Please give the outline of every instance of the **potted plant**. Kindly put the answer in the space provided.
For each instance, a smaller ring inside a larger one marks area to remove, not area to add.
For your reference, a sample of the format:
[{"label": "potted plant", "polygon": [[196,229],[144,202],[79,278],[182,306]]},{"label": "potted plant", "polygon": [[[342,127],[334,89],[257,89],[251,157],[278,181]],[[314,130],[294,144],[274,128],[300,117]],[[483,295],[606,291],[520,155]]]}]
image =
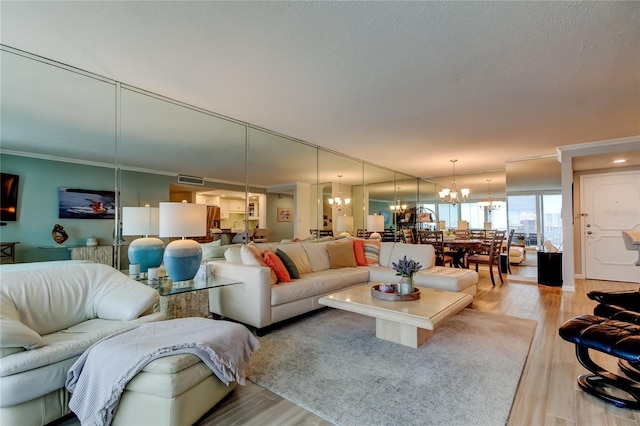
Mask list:
[{"label": "potted plant", "polygon": [[414,288],[413,283],[413,276],[422,266],[420,263],[410,259],[409,260],[405,254],[404,258],[399,259],[398,263],[392,262],[392,268],[396,271],[396,275],[401,276],[400,282],[398,286],[398,292],[401,294],[409,294],[413,293]]}]

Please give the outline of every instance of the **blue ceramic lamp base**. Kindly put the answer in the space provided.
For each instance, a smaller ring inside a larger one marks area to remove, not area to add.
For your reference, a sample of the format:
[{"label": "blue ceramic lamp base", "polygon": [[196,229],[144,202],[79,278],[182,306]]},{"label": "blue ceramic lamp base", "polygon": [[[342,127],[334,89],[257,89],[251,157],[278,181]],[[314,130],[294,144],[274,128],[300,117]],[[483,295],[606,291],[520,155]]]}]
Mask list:
[{"label": "blue ceramic lamp base", "polygon": [[128,249],[128,256],[130,264],[140,264],[140,272],[146,273],[148,268],[159,267],[163,261],[164,242],[158,238],[139,238],[131,242]]},{"label": "blue ceramic lamp base", "polygon": [[193,279],[197,273],[199,269],[202,256],[202,251],[200,246],[196,241],[184,239],[171,242],[165,249],[163,258],[165,267],[168,275],[174,282],[179,281],[185,281]]}]

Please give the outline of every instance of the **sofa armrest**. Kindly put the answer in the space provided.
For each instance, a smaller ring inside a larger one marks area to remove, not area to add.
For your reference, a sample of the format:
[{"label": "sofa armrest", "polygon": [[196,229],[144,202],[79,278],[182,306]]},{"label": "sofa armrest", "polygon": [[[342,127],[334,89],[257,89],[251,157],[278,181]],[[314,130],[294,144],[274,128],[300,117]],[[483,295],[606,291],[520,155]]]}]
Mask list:
[{"label": "sofa armrest", "polygon": [[271,324],[271,286],[270,282],[271,272],[270,267],[236,264],[224,261],[212,261],[208,263],[214,266],[214,275],[239,281],[239,284],[209,289],[209,301],[210,311],[223,316],[257,328],[262,328]]}]

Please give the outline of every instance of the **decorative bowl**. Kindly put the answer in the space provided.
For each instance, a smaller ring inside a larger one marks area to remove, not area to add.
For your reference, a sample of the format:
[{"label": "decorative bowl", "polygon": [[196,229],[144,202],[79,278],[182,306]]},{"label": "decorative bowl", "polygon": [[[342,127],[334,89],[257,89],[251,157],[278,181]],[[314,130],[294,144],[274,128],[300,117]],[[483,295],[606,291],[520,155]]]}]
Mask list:
[{"label": "decorative bowl", "polygon": [[380,284],[378,287],[379,291],[387,293],[393,293],[395,290],[393,285],[389,284]]}]

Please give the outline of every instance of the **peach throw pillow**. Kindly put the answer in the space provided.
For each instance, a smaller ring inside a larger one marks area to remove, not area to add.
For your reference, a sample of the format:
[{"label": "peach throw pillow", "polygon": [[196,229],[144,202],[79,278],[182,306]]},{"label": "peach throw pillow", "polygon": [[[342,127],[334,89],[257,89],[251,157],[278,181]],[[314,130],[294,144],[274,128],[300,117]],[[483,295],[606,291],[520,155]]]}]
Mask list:
[{"label": "peach throw pillow", "polygon": [[291,280],[290,276],[285,266],[279,257],[273,252],[269,250],[265,250],[263,253],[263,257],[265,261],[278,277],[279,282],[290,282]]}]

